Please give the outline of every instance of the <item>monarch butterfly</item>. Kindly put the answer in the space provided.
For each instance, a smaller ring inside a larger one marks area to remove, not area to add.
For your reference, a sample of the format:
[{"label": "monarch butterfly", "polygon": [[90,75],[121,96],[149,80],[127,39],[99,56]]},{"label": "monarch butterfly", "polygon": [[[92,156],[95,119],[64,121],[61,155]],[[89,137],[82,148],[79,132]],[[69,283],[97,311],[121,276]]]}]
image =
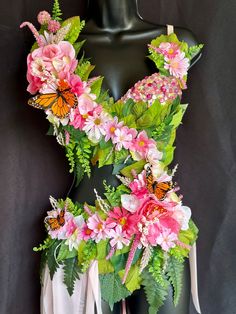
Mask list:
[{"label": "monarch butterfly", "polygon": [[146,171],[146,185],[149,192],[153,194],[160,200],[164,200],[168,192],[173,188],[173,184],[172,181],[159,182],[155,181],[150,167],[148,167]]},{"label": "monarch butterfly", "polygon": [[60,79],[59,84],[59,85],[55,93],[41,94],[39,94],[29,99],[28,104],[32,106],[37,108],[46,110],[47,109],[51,109],[52,113],[57,117],[59,118],[63,118],[67,117],[70,111],[70,109],[76,107],[78,102],[77,99],[76,95],[70,91],[70,86],[65,81],[61,80]]},{"label": "monarch butterfly", "polygon": [[46,222],[49,226],[52,231],[53,229],[53,231],[58,229],[63,226],[64,226],[65,222],[65,217],[64,219],[65,211],[66,210],[61,210],[59,214],[54,218],[50,217],[46,218]]}]

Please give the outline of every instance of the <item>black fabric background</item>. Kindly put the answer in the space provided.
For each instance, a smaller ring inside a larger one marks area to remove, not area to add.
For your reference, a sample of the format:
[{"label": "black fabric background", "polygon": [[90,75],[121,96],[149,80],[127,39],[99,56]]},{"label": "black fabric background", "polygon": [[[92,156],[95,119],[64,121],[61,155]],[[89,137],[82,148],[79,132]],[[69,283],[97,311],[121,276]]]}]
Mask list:
[{"label": "black fabric background", "polygon": [[[198,244],[199,289],[202,314],[229,314],[236,313],[236,273],[235,268],[236,260],[234,240],[236,236],[235,219],[236,190],[235,179],[235,123],[236,63],[235,59],[236,43],[236,2],[232,0],[141,0],[139,4],[140,12],[144,18],[157,24],[172,24],[191,29],[205,46],[202,59],[191,71],[188,83],[189,88],[184,98],[190,104],[183,125],[178,129],[175,160],[180,164],[177,179],[185,198],[185,203],[190,205],[193,211],[194,218],[200,229]],[[36,15],[39,10],[51,8],[51,0],[1,0],[0,7],[0,104],[1,108],[0,121],[1,150],[0,169],[1,180],[0,185],[0,201],[1,207],[0,218],[0,314],[39,314],[39,296],[40,290],[38,272],[40,256],[32,251],[32,247],[44,239],[43,218],[48,205],[48,196],[64,197],[73,179],[68,174],[68,168],[63,149],[56,142],[54,138],[45,136],[48,126],[43,113],[26,106],[27,99],[25,74],[26,70],[26,56],[33,41],[30,32],[19,30],[19,24],[25,20],[36,21]],[[81,0],[61,0],[64,16],[79,15],[85,16],[86,2]],[[191,305],[190,314],[196,313]]]}]

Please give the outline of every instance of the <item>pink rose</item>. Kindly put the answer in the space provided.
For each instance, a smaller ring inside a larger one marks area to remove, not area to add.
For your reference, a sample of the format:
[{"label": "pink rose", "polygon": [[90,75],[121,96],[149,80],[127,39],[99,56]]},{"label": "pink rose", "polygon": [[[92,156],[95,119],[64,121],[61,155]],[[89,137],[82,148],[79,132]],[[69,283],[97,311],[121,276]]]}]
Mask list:
[{"label": "pink rose", "polygon": [[55,78],[64,79],[68,77],[68,74],[73,73],[77,65],[77,61],[75,57],[75,51],[73,47],[70,43],[65,41],[62,41],[57,44],[52,44],[44,46],[34,50],[28,57],[27,62],[28,67],[27,72],[27,77],[30,86],[27,88],[32,92],[37,92],[40,88],[43,81],[50,80],[55,80]]}]

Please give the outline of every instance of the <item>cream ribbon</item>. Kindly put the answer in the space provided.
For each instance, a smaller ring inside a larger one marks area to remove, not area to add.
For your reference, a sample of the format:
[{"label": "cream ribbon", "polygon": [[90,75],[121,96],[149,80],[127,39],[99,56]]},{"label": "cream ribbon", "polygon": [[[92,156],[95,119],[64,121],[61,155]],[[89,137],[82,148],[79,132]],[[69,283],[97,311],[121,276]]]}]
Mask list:
[{"label": "cream ribbon", "polygon": [[197,312],[200,313],[201,313],[199,298],[198,291],[198,284],[197,265],[197,255],[196,244],[195,242],[190,251],[189,258],[190,269],[191,285],[191,291],[193,303]]},{"label": "cream ribbon", "polygon": [[74,290],[77,292],[70,296],[64,284],[63,281],[64,272],[61,266],[54,275],[53,280],[50,278],[48,266],[45,267],[43,277],[43,283],[41,293],[41,314],[63,314],[67,313],[74,314],[95,314],[95,304],[97,309],[96,314],[102,314],[100,286],[98,272],[98,262],[94,261],[91,265],[87,273],[80,276],[80,280],[76,280]]}]

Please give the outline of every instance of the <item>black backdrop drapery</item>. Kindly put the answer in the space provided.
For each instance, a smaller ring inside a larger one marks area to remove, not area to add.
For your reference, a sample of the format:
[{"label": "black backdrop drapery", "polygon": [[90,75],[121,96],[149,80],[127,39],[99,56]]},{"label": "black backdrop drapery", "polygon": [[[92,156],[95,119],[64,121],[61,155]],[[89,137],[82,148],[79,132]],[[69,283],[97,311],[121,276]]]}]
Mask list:
[{"label": "black backdrop drapery", "polygon": [[[236,166],[235,161],[235,97],[236,67],[235,54],[236,20],[234,16],[236,11],[236,2],[232,0],[139,0],[140,14],[146,19],[157,24],[172,24],[191,29],[205,46],[202,59],[191,71],[188,83],[189,88],[184,97],[190,105],[184,119],[184,124],[178,129],[175,161],[179,163],[178,182],[185,197],[185,203],[190,205],[193,211],[194,218],[200,229],[198,245],[199,289],[202,312],[209,314],[235,314],[236,303],[235,292],[236,281],[234,241],[236,236],[235,219],[236,188],[235,179]],[[26,106],[27,99],[25,74],[26,70],[26,56],[33,41],[31,33],[19,30],[19,24],[25,20],[36,21],[36,14],[43,9],[51,10],[51,0],[11,0],[0,3],[0,103],[1,109],[0,120],[1,152],[0,173],[1,177],[0,188],[0,253],[0,289],[1,295],[0,314],[39,314],[39,296],[40,290],[38,274],[39,256],[31,249],[43,239],[43,218],[48,205],[48,196],[64,197],[70,185],[72,179],[68,174],[68,168],[63,149],[56,143],[55,139],[45,136],[48,125],[42,113]],[[61,0],[64,16],[79,15],[85,16],[86,0]],[[191,305],[190,314],[196,313]]]}]

